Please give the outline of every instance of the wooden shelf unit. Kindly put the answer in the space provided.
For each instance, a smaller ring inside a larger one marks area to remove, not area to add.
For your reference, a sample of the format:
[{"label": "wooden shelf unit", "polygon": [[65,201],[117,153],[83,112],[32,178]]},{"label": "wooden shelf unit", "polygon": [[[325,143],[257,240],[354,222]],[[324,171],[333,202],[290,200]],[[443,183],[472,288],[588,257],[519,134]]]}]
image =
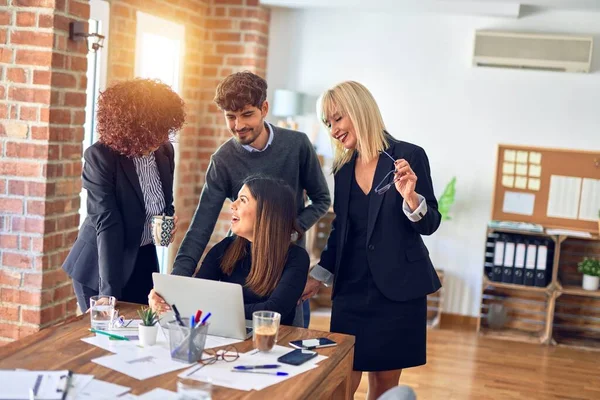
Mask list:
[{"label": "wooden shelf unit", "polygon": [[[488,228],[487,233],[503,233],[550,238],[555,244],[552,266],[551,280],[545,288],[492,281],[483,273],[482,297],[477,329],[480,335],[497,339],[554,345],[572,346],[600,351],[600,290],[590,291],[582,289],[582,275],[577,270],[577,263],[586,256],[600,258],[600,241],[599,237],[585,238],[561,235],[548,235],[544,233],[524,232],[507,229],[496,229]],[[508,319],[503,329],[491,329],[487,323],[487,314],[490,304],[503,304],[508,314]],[[486,243],[486,253],[490,252]]]}]

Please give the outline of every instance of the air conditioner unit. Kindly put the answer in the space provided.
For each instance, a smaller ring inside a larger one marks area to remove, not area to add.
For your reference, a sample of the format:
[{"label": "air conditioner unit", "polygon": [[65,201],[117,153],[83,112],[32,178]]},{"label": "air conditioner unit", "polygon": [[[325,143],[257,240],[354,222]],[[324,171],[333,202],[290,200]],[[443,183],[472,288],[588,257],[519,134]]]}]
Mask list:
[{"label": "air conditioner unit", "polygon": [[568,72],[589,72],[592,58],[593,40],[592,36],[573,36],[550,34],[542,34],[490,31],[477,31],[475,37],[473,65],[479,66],[546,70]]}]

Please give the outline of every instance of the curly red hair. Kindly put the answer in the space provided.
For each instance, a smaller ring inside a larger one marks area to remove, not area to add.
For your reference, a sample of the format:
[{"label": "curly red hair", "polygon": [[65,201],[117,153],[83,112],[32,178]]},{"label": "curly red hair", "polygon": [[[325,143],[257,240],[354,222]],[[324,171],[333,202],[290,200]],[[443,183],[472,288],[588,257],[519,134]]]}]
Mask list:
[{"label": "curly red hair", "polygon": [[169,86],[157,80],[136,78],[115,84],[100,93],[97,112],[97,129],[99,136],[99,141],[121,154],[131,157],[141,156],[169,141],[170,136],[182,128],[185,120],[184,101]]}]

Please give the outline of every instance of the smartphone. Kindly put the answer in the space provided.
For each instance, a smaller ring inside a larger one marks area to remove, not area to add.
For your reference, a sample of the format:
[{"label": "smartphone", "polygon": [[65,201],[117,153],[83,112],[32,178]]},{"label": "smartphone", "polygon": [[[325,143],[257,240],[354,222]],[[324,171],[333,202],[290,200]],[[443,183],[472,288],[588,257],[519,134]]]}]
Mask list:
[{"label": "smartphone", "polygon": [[313,351],[300,349],[296,349],[278,358],[277,361],[283,363],[298,366],[311,359],[317,356],[319,354]]},{"label": "smartphone", "polygon": [[337,346],[337,343],[329,338],[322,337],[320,338],[303,340],[289,341],[289,345],[297,349],[303,349],[310,350],[318,348]]}]

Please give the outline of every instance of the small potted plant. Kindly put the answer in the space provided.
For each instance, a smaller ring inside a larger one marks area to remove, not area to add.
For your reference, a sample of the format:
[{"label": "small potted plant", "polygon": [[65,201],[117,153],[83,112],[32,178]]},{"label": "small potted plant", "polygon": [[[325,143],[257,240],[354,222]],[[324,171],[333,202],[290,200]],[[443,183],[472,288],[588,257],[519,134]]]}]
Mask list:
[{"label": "small potted plant", "polygon": [[155,344],[157,336],[158,328],[157,324],[159,320],[158,314],[154,312],[151,308],[146,306],[138,310],[138,314],[142,320],[138,326],[139,339],[142,346],[150,346]]},{"label": "small potted plant", "polygon": [[583,281],[582,285],[583,289],[593,291],[598,290],[600,282],[600,260],[592,258],[585,257],[582,261],[578,263],[578,271],[583,274]]}]

